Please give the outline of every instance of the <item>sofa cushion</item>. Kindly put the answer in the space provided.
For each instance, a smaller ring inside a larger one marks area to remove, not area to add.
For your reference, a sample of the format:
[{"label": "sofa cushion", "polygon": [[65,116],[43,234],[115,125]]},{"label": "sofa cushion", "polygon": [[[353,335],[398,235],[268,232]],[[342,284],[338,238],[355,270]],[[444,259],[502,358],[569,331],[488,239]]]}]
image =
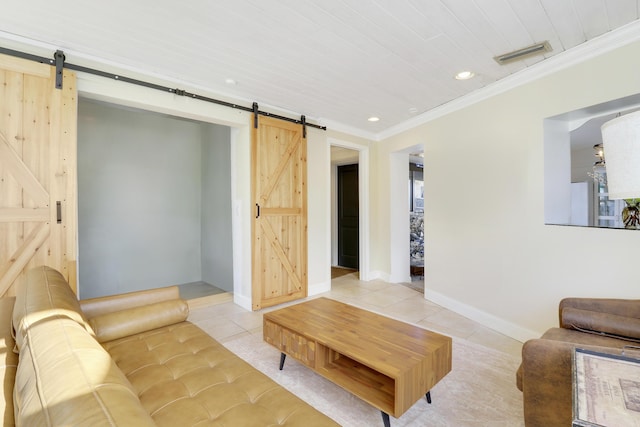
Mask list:
[{"label": "sofa cushion", "polygon": [[64,316],[83,326],[90,332],[92,332],[81,309],[77,298],[62,275],[57,271],[45,266],[29,269],[26,279],[16,289],[16,299],[12,319],[16,343],[18,350],[22,347],[24,334],[29,325],[37,323],[49,317]]},{"label": "sofa cushion", "polygon": [[[540,340],[547,340],[565,344],[573,348],[584,348],[595,347],[610,348],[612,352],[618,350],[619,355],[625,346],[632,344],[626,340],[618,339],[603,335],[586,333],[577,330],[564,328],[550,328],[541,336]],[[523,390],[523,362],[516,373],[516,384],[519,390]],[[523,359],[524,357],[525,347],[523,347]],[[529,340],[533,342],[537,340]]]},{"label": "sofa cushion", "polygon": [[171,286],[167,287],[157,288],[118,294],[85,299],[79,301],[82,311],[86,318],[90,319],[101,315],[156,303],[169,300],[180,299],[179,290],[178,286]]},{"label": "sofa cushion", "polygon": [[176,299],[118,311],[111,313],[101,315],[91,318],[89,322],[96,335],[98,342],[106,342],[136,334],[142,332],[185,321],[189,314],[188,304],[184,300]]},{"label": "sofa cushion", "polygon": [[248,364],[189,321],[109,342],[103,344],[118,366],[127,377],[137,392],[141,403],[159,426],[193,425],[204,426],[268,426],[272,425],[312,427],[317,426],[337,426],[337,424]]},{"label": "sofa cushion", "polygon": [[598,333],[615,337],[625,337],[637,342],[640,338],[640,319],[636,318],[607,313],[569,307],[562,308],[562,323],[567,327],[571,327],[580,331],[592,333]]},{"label": "sofa cushion", "polygon": [[560,328],[549,328],[541,337],[541,339],[560,341],[571,343],[579,347],[582,346],[600,346],[621,349],[625,346],[633,344],[626,340],[616,338],[603,335],[587,333],[572,329]]},{"label": "sofa cushion", "polygon": [[85,426],[89,427],[106,426],[153,426],[153,421],[141,405],[131,385],[114,363],[109,355],[81,325],[64,314],[56,314],[31,324],[24,332],[14,391],[14,401],[16,424],[27,426]]}]

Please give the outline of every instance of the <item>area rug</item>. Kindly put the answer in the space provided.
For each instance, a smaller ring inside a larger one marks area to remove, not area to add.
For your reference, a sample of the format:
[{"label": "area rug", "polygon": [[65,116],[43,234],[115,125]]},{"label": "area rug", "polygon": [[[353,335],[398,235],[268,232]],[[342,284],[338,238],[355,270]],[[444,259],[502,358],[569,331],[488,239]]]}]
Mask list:
[{"label": "area rug", "polygon": [[[519,361],[510,355],[461,339],[453,338],[452,371],[431,390],[432,404],[428,404],[425,399],[421,399],[398,419],[391,417],[391,427],[461,426],[478,427],[482,426],[513,427],[524,426],[521,394],[515,384],[515,374]],[[290,357],[286,360],[283,372],[278,369],[280,354],[275,348],[265,343],[260,335],[244,335],[223,344],[230,350],[298,396],[345,427],[366,427],[383,425],[380,411],[364,402],[305,367]]]}]

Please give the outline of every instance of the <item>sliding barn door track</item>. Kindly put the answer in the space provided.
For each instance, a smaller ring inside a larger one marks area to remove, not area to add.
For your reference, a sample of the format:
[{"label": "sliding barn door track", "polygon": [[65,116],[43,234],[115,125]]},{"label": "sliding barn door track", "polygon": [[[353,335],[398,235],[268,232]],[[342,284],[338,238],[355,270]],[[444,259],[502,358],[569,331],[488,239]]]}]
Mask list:
[{"label": "sliding barn door track", "polygon": [[307,126],[322,130],[326,130],[326,126],[321,126],[307,122],[304,114],[298,119],[282,116],[259,110],[258,105],[255,101],[250,108],[237,104],[200,95],[176,88],[172,88],[128,77],[70,63],[65,62],[65,56],[63,51],[57,50],[52,58],[48,58],[6,48],[0,47],[0,53],[33,61],[54,66],[56,69],[56,89],[62,89],[62,71],[64,68],[75,71],[86,73],[141,86],[169,93],[215,104],[252,113],[254,114],[254,127],[257,127],[257,121],[258,115],[269,116],[277,119],[299,124],[303,126],[304,137],[306,137],[306,128]]}]

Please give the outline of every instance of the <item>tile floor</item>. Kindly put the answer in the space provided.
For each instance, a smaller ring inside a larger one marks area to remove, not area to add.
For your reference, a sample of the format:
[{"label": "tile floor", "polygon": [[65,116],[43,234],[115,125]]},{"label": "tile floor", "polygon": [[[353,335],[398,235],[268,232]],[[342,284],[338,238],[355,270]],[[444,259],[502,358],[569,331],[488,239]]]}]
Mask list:
[{"label": "tile floor", "polygon": [[[312,297],[325,296],[398,319],[417,324],[431,330],[470,341],[520,358],[522,343],[492,330],[425,299],[423,294],[407,287],[378,280],[366,282],[359,281],[356,274],[349,274],[332,280],[332,291]],[[262,314],[277,307],[255,312],[248,311],[230,302],[223,302],[205,310],[195,310],[188,318],[221,342],[234,339],[244,334],[262,334]]]},{"label": "tile floor", "polygon": [[192,299],[219,294],[225,292],[224,290],[217,287],[208,283],[202,281],[194,282],[177,285],[179,288],[180,297],[187,300]]}]

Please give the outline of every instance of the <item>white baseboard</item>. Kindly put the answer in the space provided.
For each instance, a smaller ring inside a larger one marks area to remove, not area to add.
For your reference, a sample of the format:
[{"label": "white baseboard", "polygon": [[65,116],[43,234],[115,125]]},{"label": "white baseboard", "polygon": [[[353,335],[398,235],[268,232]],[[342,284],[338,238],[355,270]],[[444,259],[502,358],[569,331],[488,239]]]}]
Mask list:
[{"label": "white baseboard", "polygon": [[[331,291],[331,286],[330,282],[322,282],[308,286],[308,295],[311,296]],[[234,293],[233,302],[243,308],[247,310],[251,311],[252,309],[251,299],[247,297]]]},{"label": "white baseboard", "polygon": [[449,297],[432,290],[425,289],[425,299],[433,302],[485,326],[501,333],[507,336],[522,342],[535,338],[539,338],[543,333],[525,328],[476,308],[460,302]]},{"label": "white baseboard", "polygon": [[411,277],[409,274],[408,276],[402,275],[397,275],[392,278],[390,276],[388,281],[391,283],[410,283],[411,281]]},{"label": "white baseboard", "polygon": [[247,310],[252,311],[252,308],[251,299],[247,297],[234,293],[234,295],[233,302],[243,308]]},{"label": "white baseboard", "polygon": [[[411,282],[411,276],[396,276],[392,277],[389,273],[377,270],[368,272],[367,276],[367,281],[372,280],[379,279],[389,283],[396,283]],[[360,279],[363,280],[365,279]]]},{"label": "white baseboard", "polygon": [[[372,271],[368,272],[367,277],[367,281],[380,279],[381,280],[386,282],[390,282],[389,277],[390,279],[390,274],[381,271],[375,270],[376,271]],[[365,279],[360,279],[363,280]]]},{"label": "white baseboard", "polygon": [[331,289],[331,283],[329,282],[322,282],[320,283],[312,284],[308,286],[308,296],[310,296],[317,295],[322,293],[329,292]]}]

